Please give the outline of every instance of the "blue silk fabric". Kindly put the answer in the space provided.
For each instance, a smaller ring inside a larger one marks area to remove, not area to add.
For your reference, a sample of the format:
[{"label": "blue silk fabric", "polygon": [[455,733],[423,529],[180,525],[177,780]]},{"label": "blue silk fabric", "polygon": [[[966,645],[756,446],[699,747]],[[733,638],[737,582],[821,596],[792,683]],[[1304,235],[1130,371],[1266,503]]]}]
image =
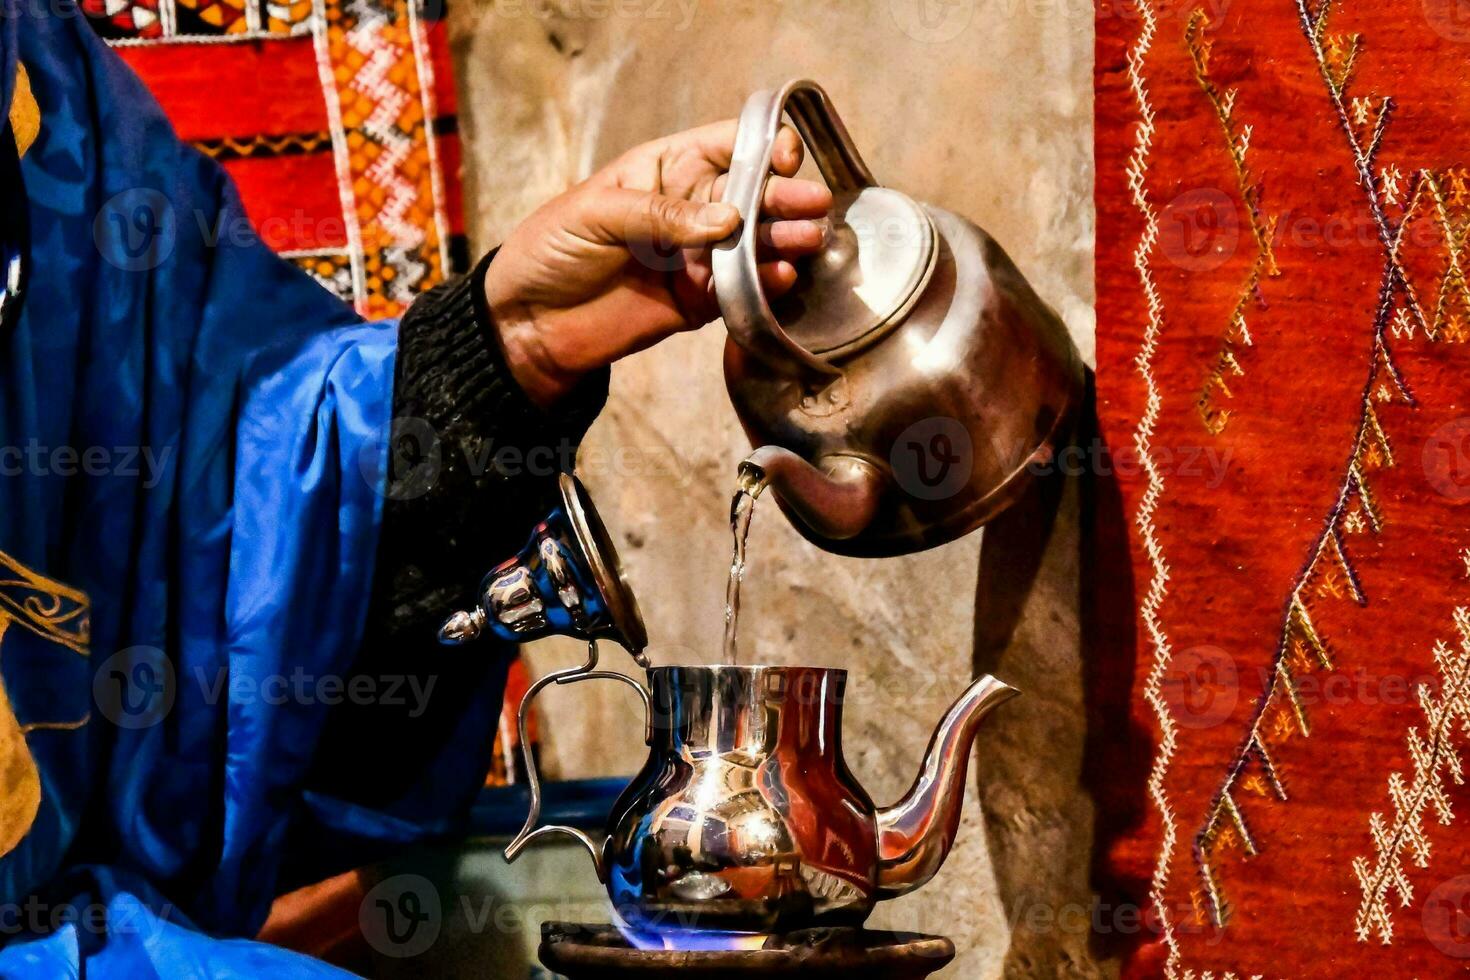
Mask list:
[{"label": "blue silk fabric", "polygon": [[[37,447],[27,461],[0,457],[0,553],[44,579],[26,580],[46,611],[48,581],[82,590],[90,602],[90,642],[79,652],[18,614],[0,642],[0,677],[41,782],[40,808],[23,839],[0,859],[0,976],[275,977],[341,975],[316,961],[229,936],[254,935],[282,881],[298,873],[286,858],[288,838],[336,842],[338,867],[359,859],[375,844],[444,831],[450,804],[469,799],[477,772],[462,759],[424,760],[424,772],[457,774],[407,813],[375,812],[311,795],[303,784],[329,708],[318,698],[261,698],[268,677],[347,677],[361,639],[379,530],[396,339],[395,324],[364,324],[338,300],[252,238],[234,187],[213,162],[179,143],[147,91],[69,6],[13,1],[0,25],[4,105],[9,105],[19,56],[43,115],[40,137],[22,161],[32,228],[32,280],[17,332],[0,340],[0,447]],[[489,684],[472,714],[494,720],[499,689]],[[95,449],[91,466],[53,451]],[[132,684],[117,704],[106,695],[113,684]],[[129,716],[139,696],[154,717]]]}]

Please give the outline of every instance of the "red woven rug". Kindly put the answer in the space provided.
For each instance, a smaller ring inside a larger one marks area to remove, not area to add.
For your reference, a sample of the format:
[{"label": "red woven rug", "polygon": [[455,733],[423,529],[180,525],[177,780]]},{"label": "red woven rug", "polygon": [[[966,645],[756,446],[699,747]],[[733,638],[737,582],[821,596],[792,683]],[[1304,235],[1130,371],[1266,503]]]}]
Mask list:
[{"label": "red woven rug", "polygon": [[1141,2],[1097,9],[1098,398],[1104,465],[1117,507],[1098,515],[1097,554],[1121,573],[1099,577],[1093,657],[1098,733],[1091,769],[1101,800],[1100,877],[1108,895],[1144,911],[1141,930],[1122,915],[1104,920],[1104,931],[1131,939],[1129,975],[1199,977],[1437,977],[1470,969],[1470,794],[1462,767],[1470,757],[1470,292],[1465,279],[1470,198],[1470,10],[1453,0],[1215,0],[1181,4]]},{"label": "red woven rug", "polygon": [[[80,0],[93,26],[145,80],[182,137],[221,161],[237,183],[255,232],[371,318],[400,314],[414,295],[464,267],[455,98],[442,5],[414,0]],[[250,229],[219,229],[221,234],[250,234]]]}]

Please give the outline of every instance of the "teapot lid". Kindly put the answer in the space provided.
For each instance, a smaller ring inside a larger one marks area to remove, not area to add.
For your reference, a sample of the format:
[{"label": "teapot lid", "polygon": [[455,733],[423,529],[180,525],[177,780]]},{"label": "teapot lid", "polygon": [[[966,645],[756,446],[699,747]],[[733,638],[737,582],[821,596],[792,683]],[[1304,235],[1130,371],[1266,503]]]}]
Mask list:
[{"label": "teapot lid", "polygon": [[910,197],[888,187],[868,186],[836,196],[824,249],[809,259],[792,290],[772,305],[773,311],[790,338],[819,358],[841,358],[881,338],[911,310],[932,274],[937,259],[936,234],[926,211]]}]

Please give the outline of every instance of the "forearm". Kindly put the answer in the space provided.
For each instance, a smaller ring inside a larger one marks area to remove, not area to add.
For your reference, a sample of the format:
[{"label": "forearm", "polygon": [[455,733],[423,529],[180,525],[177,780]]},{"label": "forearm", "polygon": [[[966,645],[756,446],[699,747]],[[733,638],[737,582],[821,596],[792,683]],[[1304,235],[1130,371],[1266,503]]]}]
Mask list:
[{"label": "forearm", "polygon": [[571,469],[578,444],[607,399],[608,370],[596,371],[549,410],[534,404],[517,381],[506,358],[479,285],[492,253],[472,274],[422,296],[402,319],[395,379],[394,420],[371,624],[394,635],[406,631],[429,636],[448,612],[471,603],[477,582],[490,566],[516,550],[554,496],[556,472]]},{"label": "forearm", "polygon": [[538,408],[526,395],[507,362],[479,287],[485,263],[470,276],[427,293],[416,302],[400,322],[394,384],[395,435],[391,441],[372,593],[363,641],[352,675],[373,680],[375,690],[395,689],[403,696],[357,704],[350,699],[332,709],[307,788],[322,797],[374,810],[430,828],[466,801],[487,771],[511,647],[488,641],[450,649],[436,644],[437,627],[452,610],[471,606],[480,580],[492,565],[517,552],[554,500],[557,471],[571,468],[578,443],[607,398],[608,370],[595,371],[551,409]]}]

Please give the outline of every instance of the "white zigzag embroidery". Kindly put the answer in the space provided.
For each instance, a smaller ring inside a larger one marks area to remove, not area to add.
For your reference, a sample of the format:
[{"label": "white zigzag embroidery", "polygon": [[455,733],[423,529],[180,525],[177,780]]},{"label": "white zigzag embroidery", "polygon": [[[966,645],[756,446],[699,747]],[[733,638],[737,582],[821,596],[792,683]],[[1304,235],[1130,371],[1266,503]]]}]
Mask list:
[{"label": "white zigzag embroidery", "polygon": [[1372,813],[1368,826],[1377,855],[1371,869],[1367,857],[1354,858],[1353,867],[1363,895],[1354,924],[1358,940],[1366,942],[1375,931],[1384,945],[1392,943],[1393,926],[1389,904],[1390,895],[1396,895],[1400,906],[1409,907],[1414,894],[1403,865],[1406,849],[1417,868],[1428,868],[1431,844],[1422,824],[1431,806],[1440,824],[1448,827],[1454,819],[1444,782],[1447,774],[1456,786],[1464,783],[1464,769],[1453,744],[1455,729],[1470,732],[1470,608],[1456,608],[1453,618],[1461,639],[1457,652],[1441,641],[1434,647],[1434,659],[1442,681],[1437,695],[1423,684],[1417,694],[1428,724],[1425,737],[1411,727],[1406,736],[1413,767],[1412,782],[1406,782],[1403,772],[1393,772],[1388,779],[1388,792],[1395,811],[1391,827],[1380,812]]},{"label": "white zigzag embroidery", "polygon": [[1158,218],[1146,192],[1146,175],[1154,130],[1154,115],[1144,78],[1144,63],[1155,36],[1157,19],[1149,0],[1139,0],[1140,29],[1128,54],[1128,79],[1139,110],[1134,148],[1126,171],[1133,202],[1144,221],[1144,229],[1132,257],[1148,306],[1148,320],[1135,362],[1146,388],[1146,405],[1133,437],[1148,484],[1134,519],[1153,567],[1152,579],[1139,609],[1154,649],[1154,660],[1147,677],[1143,695],[1154,711],[1161,736],[1148,783],[1149,793],[1160,815],[1162,830],[1161,846],[1149,895],[1158,915],[1159,929],[1169,949],[1166,971],[1171,978],[1179,975],[1180,954],[1165,896],[1176,835],[1176,819],[1165,791],[1165,781],[1176,743],[1176,725],[1161,690],[1173,654],[1159,612],[1168,587],[1169,569],[1152,521],[1165,487],[1163,477],[1151,451],[1151,441],[1162,407],[1162,399],[1152,367],[1163,323],[1162,301],[1149,268],[1149,257],[1158,239]]}]

